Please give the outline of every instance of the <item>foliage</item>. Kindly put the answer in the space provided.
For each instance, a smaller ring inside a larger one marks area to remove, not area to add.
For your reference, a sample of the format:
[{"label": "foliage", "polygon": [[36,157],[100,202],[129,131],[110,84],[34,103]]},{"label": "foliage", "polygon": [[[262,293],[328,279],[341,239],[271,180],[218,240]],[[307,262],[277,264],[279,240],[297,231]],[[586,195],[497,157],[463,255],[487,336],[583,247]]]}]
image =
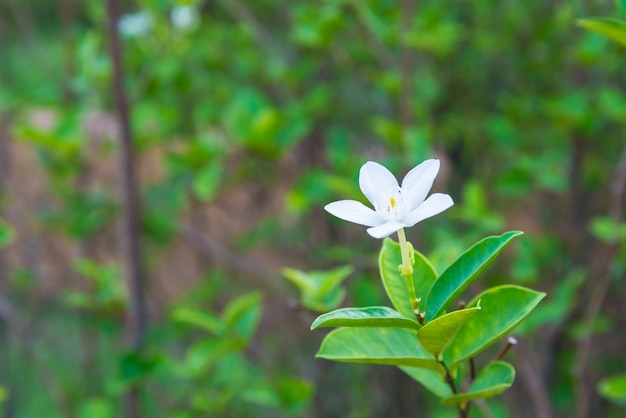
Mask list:
[{"label": "foliage", "polygon": [[282,274],[299,288],[301,293],[300,303],[307,308],[317,312],[324,312],[335,308],[340,305],[346,294],[346,290],[339,285],[348,277],[353,270],[351,266],[344,266],[326,272],[320,271],[314,271],[307,273],[295,269],[285,268],[282,270]]},{"label": "foliage", "polygon": [[208,415],[227,416],[242,416],[254,405],[276,411],[281,411],[286,416],[296,415],[307,405],[313,390],[309,382],[289,376],[283,376],[273,379],[265,377],[262,371],[245,357],[245,350],[249,348],[254,333],[257,327],[261,310],[261,297],[259,293],[252,293],[240,297],[230,302],[219,316],[185,306],[178,307],[171,313],[174,321],[201,329],[206,336],[201,337],[188,348],[182,360],[170,359],[160,377],[169,375],[183,385],[173,394],[175,398],[185,399],[184,403],[192,406],[178,411],[178,416],[192,417]]},{"label": "foliage", "polygon": [[[404,371],[440,398],[443,405],[457,406],[462,417],[467,416],[469,401],[496,396],[511,386],[515,375],[514,367],[498,358],[476,374],[472,365],[467,390],[462,392],[458,389],[465,373],[461,363],[468,360],[474,364],[474,357],[510,333],[535,307],[546,294],[519,286],[503,285],[488,289],[454,311],[451,305],[463,291],[493,260],[514,237],[519,236],[521,232],[510,232],[498,237],[488,237],[476,244],[461,255],[443,273],[428,281],[429,290],[425,293],[418,278],[418,301],[425,306],[425,316],[411,309],[409,290],[400,290],[408,283],[403,276],[401,264],[388,260],[398,257],[402,243],[398,244],[386,237],[379,258],[381,276],[395,308],[409,313],[408,315],[387,307],[344,308],[320,316],[312,324],[311,329],[326,326],[342,326],[326,336],[317,354],[321,358],[345,362],[383,364],[401,366]],[[413,272],[416,278],[429,277],[433,274],[432,266],[421,256],[417,256]]]}]

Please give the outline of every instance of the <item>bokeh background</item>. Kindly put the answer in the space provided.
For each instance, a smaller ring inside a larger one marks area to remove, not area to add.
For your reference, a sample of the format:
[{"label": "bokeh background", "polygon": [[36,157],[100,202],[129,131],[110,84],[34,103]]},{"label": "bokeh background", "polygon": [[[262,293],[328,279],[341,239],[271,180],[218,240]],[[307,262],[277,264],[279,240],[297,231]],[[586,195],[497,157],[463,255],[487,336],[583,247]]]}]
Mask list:
[{"label": "bokeh background", "polygon": [[468,298],[490,284],[517,283],[549,294],[516,334],[521,342],[506,356],[517,368],[516,383],[507,393],[472,410],[475,417],[624,417],[624,411],[597,394],[599,380],[626,370],[626,345],[624,181],[626,166],[626,49],[576,25],[576,19],[594,16],[619,17],[621,3],[607,0],[446,1],[434,0],[153,0],[119,1],[119,31],[141,206],[140,233],[148,317],[141,347],[129,343],[125,311],[130,303],[121,244],[124,239],[119,137],[105,1],[1,0],[0,7],[0,415],[8,418],[55,417],[100,418],[128,416],[127,393],[135,394],[137,417],[452,417],[428,391],[393,367],[339,364],[313,358],[326,330],[308,331],[316,314],[302,305],[299,290],[281,272],[283,267],[319,272],[351,264],[342,306],[388,304],[378,277],[376,258],[381,242],[368,236],[362,227],[332,218],[322,210],[325,203],[342,198],[364,199],[357,187],[359,167],[368,159],[383,163],[399,176],[426,158],[440,158],[443,167],[433,189],[454,196],[455,207],[407,231],[408,239],[441,270],[481,237],[519,228],[525,232],[468,291]]}]

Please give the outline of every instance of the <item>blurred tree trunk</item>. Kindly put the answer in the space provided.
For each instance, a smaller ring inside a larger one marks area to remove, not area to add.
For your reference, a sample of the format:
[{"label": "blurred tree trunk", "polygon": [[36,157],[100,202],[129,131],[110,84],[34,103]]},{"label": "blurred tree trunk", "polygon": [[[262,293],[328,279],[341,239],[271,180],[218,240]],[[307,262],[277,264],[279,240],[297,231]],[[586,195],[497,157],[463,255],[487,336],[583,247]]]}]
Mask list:
[{"label": "blurred tree trunk", "polygon": [[[140,222],[140,201],[136,178],[135,162],[129,115],[129,106],[124,86],[124,76],[122,64],[122,53],[117,24],[118,18],[116,0],[107,0],[108,32],[110,53],[113,64],[113,89],[115,101],[115,108],[120,128],[120,146],[119,150],[120,178],[120,184],[122,199],[122,213],[120,233],[120,248],[123,259],[129,294],[129,304],[126,317],[126,340],[131,350],[138,354],[143,347],[147,317],[144,293],[145,278],[141,263]],[[135,387],[128,392],[126,398],[126,413],[128,418],[135,418],[140,416],[139,400],[139,390]]]}]

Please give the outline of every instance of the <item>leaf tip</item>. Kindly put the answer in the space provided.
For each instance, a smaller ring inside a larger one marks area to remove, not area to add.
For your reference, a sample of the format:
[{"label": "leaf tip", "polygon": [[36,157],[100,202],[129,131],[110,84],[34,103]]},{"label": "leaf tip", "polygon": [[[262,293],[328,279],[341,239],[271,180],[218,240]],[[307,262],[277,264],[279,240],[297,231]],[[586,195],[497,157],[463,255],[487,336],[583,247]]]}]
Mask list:
[{"label": "leaf tip", "polygon": [[312,323],[310,327],[310,330],[314,330],[320,327],[321,323],[322,323],[321,316],[318,316]]}]

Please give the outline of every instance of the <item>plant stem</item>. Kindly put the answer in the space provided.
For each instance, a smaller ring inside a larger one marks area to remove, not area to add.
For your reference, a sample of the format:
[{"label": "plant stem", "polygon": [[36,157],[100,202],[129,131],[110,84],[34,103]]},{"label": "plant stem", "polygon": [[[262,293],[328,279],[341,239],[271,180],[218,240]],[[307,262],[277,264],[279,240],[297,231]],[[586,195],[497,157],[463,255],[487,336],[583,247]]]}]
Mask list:
[{"label": "plant stem", "polygon": [[439,360],[438,360],[440,364],[441,364],[445,371],[445,374],[446,382],[450,387],[453,393],[457,395],[458,391],[455,384],[454,385],[454,380],[451,375],[448,368],[447,367],[443,361]]},{"label": "plant stem", "polygon": [[[134,163],[134,153],[131,133],[129,113],[129,106],[124,87],[124,76],[122,62],[121,44],[117,27],[117,15],[116,0],[107,0],[106,5],[108,20],[109,49],[113,65],[113,89],[115,101],[115,107],[120,127],[120,151],[119,155],[120,173],[120,182],[122,194],[121,245],[130,298],[126,316],[126,340],[132,350],[138,351],[142,348],[147,319],[144,291],[145,278],[141,264],[140,225],[140,202]],[[126,413],[128,418],[139,418],[139,393],[137,388],[131,388],[126,395]]]},{"label": "plant stem", "polygon": [[507,338],[507,342],[506,344],[498,354],[494,357],[493,361],[497,361],[501,360],[504,356],[513,346],[517,345],[518,341],[515,337],[511,336]]},{"label": "plant stem", "polygon": [[[445,371],[445,378],[446,382],[449,386],[453,393],[453,394],[457,394],[458,392],[452,376],[449,371],[448,367],[446,365],[443,361],[438,359],[437,361],[441,364]],[[469,409],[471,404],[472,403],[468,402],[462,405],[458,405],[457,408],[460,418],[467,418],[469,415]]]},{"label": "plant stem", "polygon": [[401,252],[402,264],[400,267],[400,272],[407,285],[412,309],[419,322],[422,323],[423,319],[420,314],[419,305],[420,299],[416,297],[413,276],[413,269],[409,252],[409,246],[403,229],[399,229],[397,232]]}]

